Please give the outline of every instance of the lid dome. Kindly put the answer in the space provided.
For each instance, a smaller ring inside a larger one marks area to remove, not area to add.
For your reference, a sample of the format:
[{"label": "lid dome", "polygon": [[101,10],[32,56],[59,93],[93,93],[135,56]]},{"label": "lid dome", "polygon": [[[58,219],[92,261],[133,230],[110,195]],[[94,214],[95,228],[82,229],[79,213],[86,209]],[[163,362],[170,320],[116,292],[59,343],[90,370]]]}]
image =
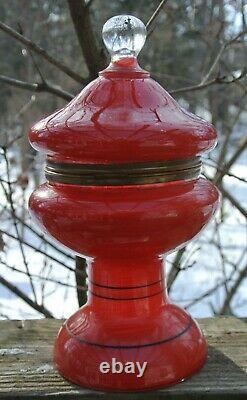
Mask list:
[{"label": "lid dome", "polygon": [[214,147],[216,142],[216,132],[211,124],[183,109],[157,82],[150,78],[149,73],[141,69],[137,62],[136,57],[145,41],[146,30],[144,24],[136,18],[131,16],[116,16],[107,21],[103,28],[103,39],[112,57],[109,67],[100,73],[98,78],[85,87],[66,107],[43,119],[32,127],[28,137],[33,147],[38,150],[44,150],[49,158],[56,162],[65,162],[83,164],[103,164],[153,162],[189,159],[198,156]]}]

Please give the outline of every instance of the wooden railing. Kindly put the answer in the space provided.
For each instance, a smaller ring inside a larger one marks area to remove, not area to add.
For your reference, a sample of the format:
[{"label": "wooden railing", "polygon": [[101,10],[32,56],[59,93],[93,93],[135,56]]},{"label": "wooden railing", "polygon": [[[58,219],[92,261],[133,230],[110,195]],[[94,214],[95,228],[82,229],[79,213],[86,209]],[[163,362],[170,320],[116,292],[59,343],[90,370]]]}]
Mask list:
[{"label": "wooden railing", "polygon": [[81,399],[98,399],[117,400],[121,399],[156,400],[173,400],[177,399],[196,400],[203,400],[207,399],[218,400],[224,399],[231,400],[247,400],[247,326],[244,321],[231,317],[220,317],[212,319],[202,319],[198,321],[203,330],[208,342],[208,360],[201,371],[188,380],[173,387],[161,390],[142,393],[107,393],[87,390],[70,384],[61,377],[53,367],[52,356],[54,338],[61,324],[61,321],[48,319],[38,320],[12,321],[0,321],[0,399],[17,399],[21,400],[38,399],[74,400]]}]

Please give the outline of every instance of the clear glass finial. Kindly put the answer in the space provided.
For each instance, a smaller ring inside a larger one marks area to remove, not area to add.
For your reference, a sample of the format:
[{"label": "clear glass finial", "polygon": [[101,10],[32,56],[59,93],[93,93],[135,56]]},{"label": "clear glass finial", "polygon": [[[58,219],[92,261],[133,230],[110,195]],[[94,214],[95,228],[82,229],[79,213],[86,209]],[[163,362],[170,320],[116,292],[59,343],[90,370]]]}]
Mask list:
[{"label": "clear glass finial", "polygon": [[136,57],[142,48],[145,42],[147,33],[146,28],[142,21],[135,17],[130,15],[119,15],[111,18],[104,24],[102,32],[103,40],[107,49],[111,55],[112,61],[115,61],[121,58],[133,56]]}]

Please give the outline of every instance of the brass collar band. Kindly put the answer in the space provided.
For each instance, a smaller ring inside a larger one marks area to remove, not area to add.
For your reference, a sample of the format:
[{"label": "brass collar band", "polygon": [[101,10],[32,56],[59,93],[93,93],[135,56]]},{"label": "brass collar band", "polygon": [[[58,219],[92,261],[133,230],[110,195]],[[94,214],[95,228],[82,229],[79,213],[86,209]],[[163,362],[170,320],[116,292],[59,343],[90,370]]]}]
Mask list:
[{"label": "brass collar band", "polygon": [[102,185],[104,186],[150,184],[167,182],[181,180],[195,179],[200,175],[201,169],[201,161],[199,157],[191,159],[173,161],[159,162],[136,163],[120,164],[79,164],[59,163],[48,161],[45,168],[45,174],[48,181],[52,182],[76,185]]}]

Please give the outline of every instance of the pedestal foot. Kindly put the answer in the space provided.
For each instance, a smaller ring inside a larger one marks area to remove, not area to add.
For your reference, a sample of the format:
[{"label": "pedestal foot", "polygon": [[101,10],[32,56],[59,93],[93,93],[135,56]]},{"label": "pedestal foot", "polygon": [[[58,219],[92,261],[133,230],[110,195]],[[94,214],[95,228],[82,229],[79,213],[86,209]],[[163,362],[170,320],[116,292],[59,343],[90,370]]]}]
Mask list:
[{"label": "pedestal foot", "polygon": [[111,315],[111,319],[106,319],[101,312],[95,312],[89,304],[82,308],[63,325],[56,340],[55,351],[55,363],[60,373],[68,380],[83,387],[109,391],[134,391],[161,388],[183,381],[202,367],[206,358],[206,345],[202,334],[195,321],[183,310],[172,304],[165,304],[152,315],[141,315],[128,318],[123,315]]}]

